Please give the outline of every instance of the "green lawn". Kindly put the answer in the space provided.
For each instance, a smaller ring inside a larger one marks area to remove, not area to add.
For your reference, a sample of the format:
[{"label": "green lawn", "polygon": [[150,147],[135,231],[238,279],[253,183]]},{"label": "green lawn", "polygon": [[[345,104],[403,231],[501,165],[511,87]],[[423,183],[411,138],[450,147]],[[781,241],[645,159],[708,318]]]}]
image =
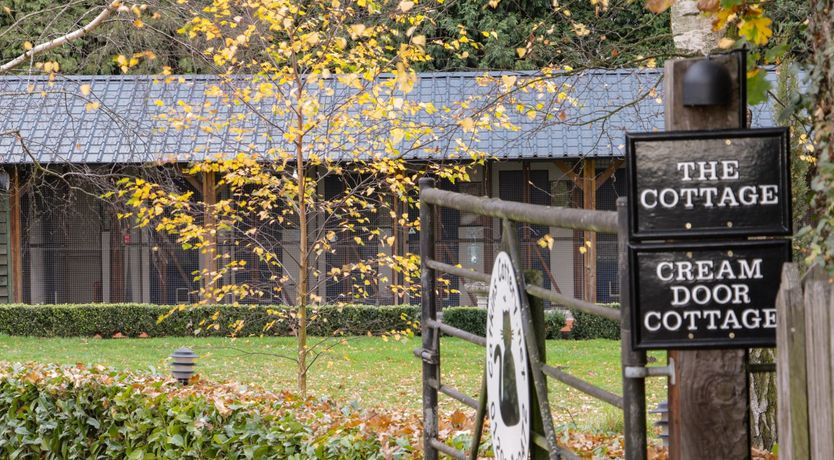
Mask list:
[{"label": "green lawn", "polygon": [[[167,356],[177,347],[188,346],[200,355],[198,370],[203,377],[212,380],[232,380],[259,385],[272,390],[292,390],[295,385],[294,363],[271,354],[292,355],[294,338],[249,338],[236,340],[221,338],[167,338],[107,340],[78,338],[58,339],[0,336],[0,361],[102,364],[122,369],[167,372]],[[412,350],[420,345],[418,337],[405,342],[384,341],[377,337],[357,337],[337,346],[316,363],[309,380],[311,394],[330,396],[343,401],[356,401],[364,407],[384,407],[418,411],[420,406],[420,361],[413,356]],[[565,367],[568,372],[620,394],[619,342],[608,340],[575,341],[556,340],[547,342],[548,364]],[[584,428],[617,429],[617,411],[590,397],[551,380],[550,388],[554,417],[557,424],[574,423]],[[441,345],[442,381],[474,396],[477,392],[483,365],[483,349],[454,338],[444,338]],[[665,381],[656,378],[649,380],[648,394],[650,407],[665,397]],[[460,407],[456,402],[441,396],[445,411]]]}]

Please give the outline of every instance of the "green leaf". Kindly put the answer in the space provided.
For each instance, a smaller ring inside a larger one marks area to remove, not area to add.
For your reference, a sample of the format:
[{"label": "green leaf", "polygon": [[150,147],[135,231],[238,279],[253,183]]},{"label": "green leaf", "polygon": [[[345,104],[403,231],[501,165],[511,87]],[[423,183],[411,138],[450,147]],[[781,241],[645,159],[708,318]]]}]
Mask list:
[{"label": "green leaf", "polygon": [[773,63],[784,56],[788,52],[789,48],[787,43],[782,43],[767,50],[765,54],[765,63]]},{"label": "green leaf", "polygon": [[100,422],[94,418],[90,417],[87,420],[87,424],[88,424],[96,429],[100,429]]},{"label": "green leaf", "polygon": [[184,446],[184,440],[181,434],[175,434],[167,439],[167,442],[176,446],[180,447]]},{"label": "green leaf", "polygon": [[768,97],[768,92],[771,88],[771,83],[766,78],[766,74],[767,73],[760,69],[751,75],[748,73],[747,84],[747,97],[749,105],[757,105],[767,101]]}]

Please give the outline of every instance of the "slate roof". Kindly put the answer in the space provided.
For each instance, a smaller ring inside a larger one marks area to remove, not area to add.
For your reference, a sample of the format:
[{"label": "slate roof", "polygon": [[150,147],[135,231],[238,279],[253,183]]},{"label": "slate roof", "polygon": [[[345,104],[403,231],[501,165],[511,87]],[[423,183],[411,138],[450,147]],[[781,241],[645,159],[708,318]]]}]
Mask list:
[{"label": "slate roof", "polygon": [[[248,123],[252,131],[241,138],[226,130],[209,133],[196,128],[174,130],[158,116],[166,111],[154,102],[161,99],[167,108],[182,100],[200,110],[206,110],[202,103],[212,100],[204,91],[218,82],[217,76],[179,76],[173,83],[155,82],[154,76],[66,76],[49,85],[44,77],[0,77],[0,163],[143,163],[172,158],[184,162],[214,154],[249,150],[262,151],[284,142],[281,136],[256,119]],[[600,157],[622,156],[624,132],[661,130],[663,109],[659,70],[596,70],[554,79],[570,87],[569,95],[578,102],[578,106],[565,106],[566,119],[543,122],[542,117],[532,120],[518,113],[513,119],[521,130],[496,130],[483,133],[468,142],[498,158],[513,159]],[[465,97],[489,91],[475,82],[483,73],[420,73],[417,84],[407,98],[432,103],[438,107],[451,106]],[[754,109],[753,126],[773,126],[769,107]],[[454,142],[450,138],[434,140],[435,155],[449,157]],[[218,110],[222,118],[247,110],[240,106],[212,104],[211,110]],[[565,103],[557,103],[554,94],[534,101],[531,95],[521,95],[529,102],[541,101],[547,107],[557,112]],[[430,155],[422,150],[405,155],[415,160]],[[91,94],[81,98],[81,85],[91,85]],[[87,110],[86,105],[91,101],[100,103],[98,110]],[[647,95],[654,86],[657,94]]]}]

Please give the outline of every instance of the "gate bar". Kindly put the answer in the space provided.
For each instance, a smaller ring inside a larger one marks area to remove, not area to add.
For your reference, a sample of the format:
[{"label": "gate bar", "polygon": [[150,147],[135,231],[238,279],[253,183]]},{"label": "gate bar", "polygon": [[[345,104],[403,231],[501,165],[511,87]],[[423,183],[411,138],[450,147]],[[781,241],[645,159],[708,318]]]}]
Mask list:
[{"label": "gate bar", "polygon": [[456,459],[457,460],[467,460],[466,454],[454,448],[447,445],[435,438],[429,440],[430,445],[433,449],[433,455],[437,456],[437,451],[440,451],[447,455]]},{"label": "gate bar", "polygon": [[[629,314],[623,314],[620,322],[621,358],[621,367],[623,391],[624,431],[624,452],[626,460],[642,460],[647,458],[645,379],[639,377],[633,378],[625,375],[625,368],[632,366],[645,367],[647,363],[646,351],[632,351],[631,346],[631,328]],[[621,312],[630,312],[630,292],[628,254],[628,231],[627,202],[626,198],[622,197],[617,199],[617,213],[619,222],[618,245],[619,256],[618,261]]]},{"label": "gate bar", "polygon": [[486,347],[486,340],[485,338],[457,328],[448,325],[436,320],[430,320],[428,324],[429,327],[437,329],[448,335],[462,339],[466,341],[482,347]]},{"label": "gate bar", "polygon": [[620,396],[605,390],[567,373],[558,368],[547,365],[542,365],[542,372],[551,377],[567,385],[621,409],[623,408],[623,398]]},{"label": "gate bar", "polygon": [[454,388],[447,385],[438,385],[437,390],[446,395],[474,409],[478,410],[478,401],[471,397],[466,395],[458,390]]},{"label": "gate bar", "polygon": [[[577,309],[584,312],[616,321],[620,321],[620,312],[613,309],[572,297],[563,295],[552,290],[533,285],[527,285],[526,288],[528,294],[553,302],[557,304]],[[457,276],[462,278],[471,279],[488,283],[490,282],[490,275],[472,270],[454,266],[433,260],[428,260],[426,265],[437,271]]]},{"label": "gate bar", "polygon": [[[527,286],[527,293],[534,296],[547,300],[557,304],[576,309],[583,312],[616,321],[620,321],[620,313],[616,310],[562,294],[555,291],[531,284]],[[427,260],[426,265],[438,271],[465,278],[489,283],[490,275],[465,268],[458,267],[433,260]]]},{"label": "gate bar", "polygon": [[[533,387],[536,394],[541,421],[548,447],[548,455],[551,460],[558,460],[562,450],[558,445],[549,404],[546,376],[542,373],[541,366],[545,364],[541,359],[531,310],[527,296],[519,293],[521,301],[520,310],[522,322],[522,329],[532,376]],[[510,258],[514,267],[520,267],[519,241],[515,222],[506,218],[502,222],[502,241],[509,253]],[[518,285],[523,286],[527,285],[523,277],[514,269]]]},{"label": "gate bar", "polygon": [[433,260],[428,260],[426,263],[429,267],[441,272],[443,272],[463,278],[471,279],[488,283],[490,282],[491,275],[473,270],[459,267]]},{"label": "gate bar", "polygon": [[560,294],[552,290],[532,285],[526,285],[526,291],[531,295],[545,299],[560,305],[571,307],[581,311],[587,313],[616,321],[620,321],[621,313],[615,309],[602,306],[589,302]]},{"label": "gate bar", "polygon": [[613,211],[603,211],[545,206],[506,201],[495,198],[479,197],[436,189],[421,187],[420,194],[421,200],[432,204],[481,215],[511,220],[530,224],[614,234],[618,233],[617,218],[617,213]]}]

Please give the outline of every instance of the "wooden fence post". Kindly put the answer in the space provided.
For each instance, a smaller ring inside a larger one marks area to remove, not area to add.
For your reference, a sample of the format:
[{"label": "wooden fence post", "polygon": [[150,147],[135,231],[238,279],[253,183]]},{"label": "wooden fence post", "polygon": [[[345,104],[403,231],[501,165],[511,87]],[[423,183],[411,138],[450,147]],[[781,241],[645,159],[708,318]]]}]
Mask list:
[{"label": "wooden fence post", "polygon": [[[434,270],[427,266],[427,257],[434,257],[434,243],[435,239],[432,215],[433,206],[421,199],[420,204],[420,236],[421,272],[421,300],[422,312],[421,319],[423,388],[424,460],[438,460],[438,451],[432,444],[432,440],[436,439],[438,434],[438,391],[432,383],[439,385],[440,380],[439,365],[439,341],[440,331],[429,326],[429,321],[437,320],[437,309]],[[430,178],[422,178],[419,182],[420,189],[434,188],[435,182]]]},{"label": "wooden fence post", "polygon": [[830,459],[834,449],[834,423],[832,419],[832,404],[834,397],[832,382],[832,339],[831,335],[834,316],[830,312],[833,290],[824,269],[816,264],[805,277],[804,288],[806,367],[807,371],[808,427],[811,459]]},{"label": "wooden fence post", "polygon": [[805,309],[798,269],[795,264],[789,263],[784,265],[780,290],[776,300],[777,316],[777,345],[776,352],[778,437],[780,449],[779,456],[781,460],[801,460],[809,458],[808,395],[805,350],[806,345],[805,334]]},{"label": "wooden fence post", "polygon": [[[749,424],[749,390],[746,368],[746,350],[696,350],[690,351],[670,350],[669,356],[675,360],[676,384],[669,387],[670,443],[670,458],[674,460],[705,459],[723,459],[742,460],[751,458]],[[683,78],[686,71],[697,59],[666,61],[664,82],[665,122],[667,130],[692,130],[745,128],[745,99],[739,96],[744,83],[738,79],[738,67],[744,63],[736,54],[713,56],[712,60],[728,66],[733,82],[732,98],[725,106],[687,107],[683,105]]]},{"label": "wooden fence post", "polygon": [[619,226],[618,239],[618,263],[620,290],[620,316],[621,368],[623,387],[624,434],[625,440],[624,454],[626,460],[642,460],[646,458],[647,452],[645,378],[629,378],[624,375],[626,366],[644,367],[647,363],[646,351],[632,351],[631,327],[629,314],[631,309],[630,292],[630,283],[628,256],[628,215],[626,198],[618,198],[617,205]]}]

